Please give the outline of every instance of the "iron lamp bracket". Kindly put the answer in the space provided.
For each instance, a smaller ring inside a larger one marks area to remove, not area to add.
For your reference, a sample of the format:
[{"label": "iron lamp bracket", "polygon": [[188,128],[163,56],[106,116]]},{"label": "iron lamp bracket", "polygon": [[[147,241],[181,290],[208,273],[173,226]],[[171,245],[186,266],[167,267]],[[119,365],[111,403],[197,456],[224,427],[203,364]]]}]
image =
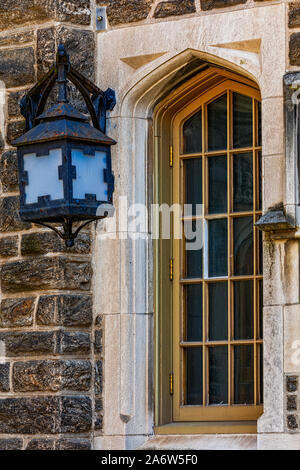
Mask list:
[{"label": "iron lamp bracket", "polygon": [[40,79],[35,86],[28,91],[22,99],[20,104],[21,114],[26,118],[26,132],[34,127],[36,118],[44,111],[47,100],[58,78],[59,68],[63,66],[66,77],[80,92],[86,104],[88,110],[90,114],[93,126],[105,134],[106,130],[106,112],[113,110],[116,104],[116,98],[115,91],[109,88],[105,91],[102,90],[80,73],[73,68],[70,64],[69,57],[65,50],[64,46],[60,45],[58,48],[56,63],[52,66],[46,75]]}]

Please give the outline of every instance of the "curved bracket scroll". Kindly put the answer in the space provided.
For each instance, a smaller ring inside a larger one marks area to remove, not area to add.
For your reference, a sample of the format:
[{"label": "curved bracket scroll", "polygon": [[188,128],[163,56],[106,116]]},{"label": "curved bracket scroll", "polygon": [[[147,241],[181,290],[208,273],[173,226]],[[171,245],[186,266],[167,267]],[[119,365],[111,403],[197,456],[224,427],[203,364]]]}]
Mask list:
[{"label": "curved bracket scroll", "polygon": [[[66,60],[66,76],[80,92],[85,102],[91,118],[94,127],[105,133],[106,129],[106,110],[113,110],[116,103],[115,91],[109,88],[104,92],[70,65],[68,61],[68,56],[64,48],[60,45],[60,57],[65,54]],[[50,93],[53,88],[58,77],[58,63],[56,62],[51,68],[47,74],[30,90],[27,93],[22,99],[20,104],[21,114],[26,118],[26,132],[35,126],[35,119],[44,111],[46,103]]]}]

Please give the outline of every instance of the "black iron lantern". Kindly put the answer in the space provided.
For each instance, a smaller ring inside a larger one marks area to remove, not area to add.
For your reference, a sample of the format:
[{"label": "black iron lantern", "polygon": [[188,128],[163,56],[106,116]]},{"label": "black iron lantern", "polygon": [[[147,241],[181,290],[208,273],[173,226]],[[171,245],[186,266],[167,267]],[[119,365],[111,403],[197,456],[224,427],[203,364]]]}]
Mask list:
[{"label": "black iron lantern", "polygon": [[[111,148],[116,142],[105,135],[106,109],[113,109],[115,102],[115,93],[109,88],[105,93],[71,67],[64,47],[61,43],[58,48],[56,62],[45,77],[23,97],[20,110],[26,119],[26,133],[13,142],[18,149],[20,200],[20,215],[22,220],[36,223],[53,229],[66,243],[68,247],[74,246],[74,240],[83,227],[94,220],[106,217],[112,207],[112,199],[114,188],[114,179],[111,167]],[[93,126],[89,122],[88,116],[78,111],[67,100],[67,83],[69,79],[81,93],[87,106]],[[44,111],[48,97],[56,82],[58,86],[58,99],[56,104],[46,111]],[[73,232],[74,223],[79,226]],[[56,227],[62,225],[62,230]]]}]

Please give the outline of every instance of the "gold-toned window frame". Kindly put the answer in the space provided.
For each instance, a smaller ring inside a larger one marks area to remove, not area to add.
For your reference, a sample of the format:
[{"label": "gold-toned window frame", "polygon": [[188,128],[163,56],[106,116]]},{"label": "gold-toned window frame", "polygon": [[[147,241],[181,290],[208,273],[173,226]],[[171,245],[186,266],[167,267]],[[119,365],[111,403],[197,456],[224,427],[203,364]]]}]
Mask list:
[{"label": "gold-toned window frame", "polygon": [[[202,182],[204,202],[204,211],[203,220],[226,218],[228,223],[228,276],[220,278],[185,279],[181,274],[184,257],[184,241],[173,239],[173,268],[174,272],[173,289],[173,360],[174,378],[173,421],[215,421],[238,420],[256,420],[262,412],[258,381],[259,373],[259,356],[258,351],[262,344],[258,329],[258,285],[263,276],[257,270],[258,258],[258,230],[255,228],[254,245],[254,275],[244,276],[234,276],[233,271],[233,218],[240,216],[252,216],[254,224],[261,215],[261,210],[258,206],[258,154],[261,150],[257,138],[257,104],[260,100],[259,92],[245,85],[227,80],[191,103],[177,115],[173,122],[174,150],[173,189],[173,203],[184,204],[182,198],[184,183],[182,165],[183,159],[202,158]],[[233,281],[254,279],[254,340],[233,340]],[[233,346],[254,344],[254,405],[239,405],[233,404]],[[233,155],[251,152],[253,156],[254,192],[254,206],[253,211],[245,212],[233,212],[233,184],[232,179]],[[207,294],[209,282],[216,282],[227,279],[228,285],[228,339],[223,341],[209,341],[207,328],[208,322]],[[208,381],[208,347],[224,345],[228,347],[228,405],[206,405],[208,393],[207,385]],[[225,214],[208,215],[208,197],[207,193],[208,185],[207,161],[210,156],[224,155],[227,154],[227,174],[228,180],[227,203],[228,210]],[[184,342],[183,337],[183,318],[184,304],[183,285],[198,283],[204,285],[203,306],[203,338],[201,342]],[[202,347],[203,355],[203,406],[184,405],[184,362],[183,357],[186,347],[198,347]],[[232,92],[252,97],[253,127],[253,146],[246,148],[233,148],[232,123]],[[225,94],[227,98],[227,149],[222,151],[208,151],[207,137],[207,105]],[[203,148],[201,153],[184,154],[182,138],[184,122],[202,108],[202,136]]]},{"label": "gold-toned window frame", "polygon": [[[195,412],[195,406],[185,406],[188,411],[183,413],[177,413],[173,404],[176,399],[180,402],[179,382],[176,378],[176,369],[180,370],[179,364],[172,361],[176,325],[170,315],[169,311],[173,309],[176,284],[179,285],[178,267],[176,261],[176,244],[163,239],[154,243],[155,263],[155,356],[156,360],[155,379],[155,429],[157,433],[222,432],[256,432],[256,420],[262,412],[262,406],[243,406],[234,405],[235,411],[230,413],[226,411],[221,415],[218,406],[209,408],[215,408],[214,412],[207,414],[203,413],[203,408]],[[155,143],[154,153],[155,157],[155,173],[154,202],[161,203],[166,202],[170,204],[176,201],[176,190],[171,182],[179,169],[175,166],[179,164],[179,140],[176,145],[176,133],[174,129],[181,129],[185,120],[197,111],[203,103],[215,99],[229,89],[249,96],[260,102],[260,93],[255,83],[248,79],[232,72],[213,67],[209,67],[203,72],[185,83],[162,102],[156,114],[154,123]],[[173,285],[169,284],[167,264],[170,256],[174,258],[174,278]],[[174,165],[171,171],[168,164],[169,147],[174,143]],[[169,375],[172,371],[174,375],[174,396],[169,396]],[[228,148],[229,154],[238,153],[239,149]],[[243,151],[254,151],[252,147]],[[219,152],[211,152],[214,156]],[[244,420],[241,425],[239,420]],[[255,150],[261,150],[258,146]],[[259,216],[259,210],[255,215]],[[234,216],[240,215],[234,212]],[[177,245],[177,250],[181,248]],[[237,343],[245,344],[239,341]]]}]

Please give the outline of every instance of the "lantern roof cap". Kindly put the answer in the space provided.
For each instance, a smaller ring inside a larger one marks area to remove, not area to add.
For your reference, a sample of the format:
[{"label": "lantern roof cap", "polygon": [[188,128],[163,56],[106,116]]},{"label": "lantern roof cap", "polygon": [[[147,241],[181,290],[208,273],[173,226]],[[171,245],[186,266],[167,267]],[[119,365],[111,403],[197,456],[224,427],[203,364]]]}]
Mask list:
[{"label": "lantern roof cap", "polygon": [[101,144],[112,145],[116,144],[116,142],[98,129],[90,125],[87,116],[79,112],[70,103],[57,103],[48,110],[44,112],[36,118],[35,125],[27,132],[13,142],[13,145],[18,146],[28,145],[36,143],[65,139],[80,141],[92,142]]},{"label": "lantern roof cap", "polygon": [[88,121],[88,117],[84,114],[75,109],[70,103],[61,102],[53,105],[53,106],[36,117],[35,124],[39,123],[43,120],[49,120],[63,118],[67,118],[72,120],[76,120],[86,122]]}]

